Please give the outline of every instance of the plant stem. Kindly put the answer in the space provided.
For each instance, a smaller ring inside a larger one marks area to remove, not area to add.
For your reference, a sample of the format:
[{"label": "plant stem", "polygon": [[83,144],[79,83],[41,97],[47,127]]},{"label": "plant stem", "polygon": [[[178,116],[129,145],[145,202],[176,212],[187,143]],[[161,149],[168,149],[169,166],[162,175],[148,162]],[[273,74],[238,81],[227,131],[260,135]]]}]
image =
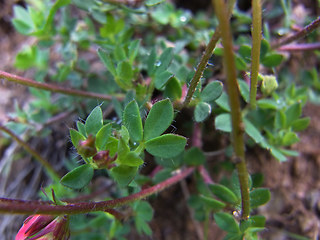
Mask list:
[{"label": "plant stem", "polygon": [[[202,56],[195,73],[190,83],[190,85],[188,89],[187,95],[182,105],[183,106],[177,106],[182,108],[188,106],[197,87],[199,83],[204,71],[216,45],[221,36],[220,30],[220,26],[218,26],[215,31],[208,44]],[[231,0],[229,1],[228,2],[228,18],[231,16],[232,10],[235,3],[235,0]]]},{"label": "plant stem", "polygon": [[232,38],[230,26],[227,15],[227,9],[225,5],[224,0],[212,0],[215,7],[215,11],[218,18],[221,29],[221,33],[222,41],[224,48],[224,65],[226,73],[227,81],[227,87],[230,106],[231,110],[232,128],[232,141],[236,162],[236,166],[238,173],[241,191],[242,205],[242,219],[248,219],[250,212],[249,190],[248,181],[248,174],[246,166],[245,157],[245,148],[243,136],[244,128],[242,121],[241,114],[239,92],[236,76],[235,60],[233,55]]},{"label": "plant stem", "polygon": [[250,105],[252,109],[256,109],[256,103],[257,85],[259,70],[260,55],[261,39],[262,24],[261,21],[261,1],[259,0],[252,0],[252,52],[251,57],[252,61],[251,65],[250,84]]},{"label": "plant stem", "polygon": [[291,36],[287,37],[288,38],[280,39],[281,40],[276,43],[271,45],[272,49],[276,49],[280,47],[281,46],[285,45],[302,38],[304,37],[313,31],[320,26],[320,17],[318,17],[318,18],[305,27],[301,30],[297,32]]},{"label": "plant stem", "polygon": [[195,91],[199,83],[205,69],[215,47],[217,43],[220,38],[220,30],[217,26],[216,30],[210,40],[202,56],[195,73],[190,83],[190,85],[188,89],[187,95],[183,103],[182,107],[187,107],[190,102]]},{"label": "plant stem", "polygon": [[309,51],[320,50],[320,42],[315,42],[317,43],[307,43],[295,44],[285,45],[276,49],[279,51]]},{"label": "plant stem", "polygon": [[85,202],[62,205],[54,205],[50,202],[38,201],[30,201],[18,200],[12,199],[0,198],[0,213],[17,214],[38,214],[57,215],[87,213],[97,211],[104,211],[112,209],[116,207],[122,206],[138,200],[141,200],[153,194],[161,191],[180,181],[185,178],[193,172],[195,168],[191,167],[186,169],[182,170],[174,176],[158,184],[131,195],[121,198],[112,200],[97,202]]},{"label": "plant stem", "polygon": [[[98,99],[105,100],[111,100],[112,96],[111,95],[107,95],[96,93],[83,91],[59,86],[51,84],[37,82],[33,80],[8,73],[0,70],[0,79],[5,79],[9,81],[13,82],[30,87],[32,87],[49,91],[54,92],[61,93],[67,95],[82,97]],[[120,100],[124,98],[122,95],[117,95],[116,98]]]},{"label": "plant stem", "polygon": [[59,181],[61,177],[59,174],[47,160],[43,158],[40,154],[14,133],[10,130],[1,124],[0,125],[0,130],[6,133],[16,141],[31,155],[37,160],[39,161],[42,166],[43,166],[50,177],[56,182],[58,182]]}]

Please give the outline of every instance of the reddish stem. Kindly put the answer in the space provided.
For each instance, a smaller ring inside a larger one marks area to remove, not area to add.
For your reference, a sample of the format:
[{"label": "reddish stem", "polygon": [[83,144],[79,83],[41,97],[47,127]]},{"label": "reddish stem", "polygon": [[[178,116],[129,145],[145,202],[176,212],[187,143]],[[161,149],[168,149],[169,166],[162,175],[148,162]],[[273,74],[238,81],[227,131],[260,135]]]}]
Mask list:
[{"label": "reddish stem", "polygon": [[[0,70],[0,79],[5,79],[9,81],[13,82],[30,87],[32,87],[49,91],[54,92],[60,93],[68,95],[83,97],[98,99],[105,100],[111,100],[112,96],[111,95],[107,95],[96,93],[89,92],[73,89],[68,88],[52,84],[44,83],[37,82],[33,80],[5,72],[4,72]],[[121,99],[124,97],[122,96],[115,96],[116,98]]]},{"label": "reddish stem", "polygon": [[52,215],[75,214],[92,212],[97,211],[106,211],[110,212],[110,209],[124,205],[139,200],[143,199],[155,193],[159,192],[172,185],[180,181],[185,178],[193,172],[195,168],[191,167],[186,169],[182,170],[174,176],[156,185],[149,188],[143,190],[137,193],[121,198],[112,200],[97,202],[85,202],[63,205],[54,205],[50,202],[38,201],[30,201],[18,200],[12,199],[0,198],[0,213],[19,214],[43,214]]},{"label": "reddish stem", "polygon": [[279,48],[278,47],[278,51],[308,51],[319,50],[320,48],[320,42],[316,42],[318,43],[310,43],[294,44],[286,45]]},{"label": "reddish stem", "polygon": [[320,26],[320,17],[318,17],[318,18],[305,27],[301,30],[297,32],[291,36],[281,39],[281,40],[274,44],[272,44],[272,48],[275,49],[279,48],[279,47],[287,44],[302,38],[304,37],[313,31]]}]

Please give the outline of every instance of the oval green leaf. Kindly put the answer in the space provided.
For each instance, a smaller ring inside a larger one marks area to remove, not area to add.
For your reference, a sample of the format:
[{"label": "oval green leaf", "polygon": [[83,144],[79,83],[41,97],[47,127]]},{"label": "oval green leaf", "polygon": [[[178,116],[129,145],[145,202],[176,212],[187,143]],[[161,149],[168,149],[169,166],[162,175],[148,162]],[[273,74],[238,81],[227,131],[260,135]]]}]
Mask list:
[{"label": "oval green leaf", "polygon": [[201,102],[197,104],[194,113],[195,121],[198,122],[202,122],[210,115],[211,111],[211,105],[205,102]]},{"label": "oval green leaf", "polygon": [[144,139],[147,140],[158,136],[162,134],[170,125],[173,119],[173,107],[169,99],[165,99],[154,104],[149,113],[145,122],[144,131]]},{"label": "oval green leaf", "polygon": [[238,224],[232,215],[227,213],[221,212],[214,214],[214,218],[217,225],[223,230],[224,230],[229,233],[239,233],[240,231],[239,225]]},{"label": "oval green leaf", "polygon": [[253,208],[257,208],[258,206],[266,204],[270,199],[271,195],[269,190],[265,188],[257,188],[250,192],[250,207]]},{"label": "oval green leaf", "polygon": [[142,122],[139,109],[137,102],[133,99],[126,107],[124,111],[123,118],[124,124],[126,127],[129,133],[130,137],[133,141],[138,142],[142,140],[143,136],[143,131]]},{"label": "oval green leaf", "polygon": [[144,162],[139,156],[137,153],[133,152],[131,152],[127,153],[124,157],[121,157],[121,159],[119,159],[120,164],[123,165],[135,167],[137,167],[143,164]]},{"label": "oval green leaf", "polygon": [[101,106],[96,106],[91,112],[87,118],[85,123],[85,127],[87,135],[91,135],[90,134],[94,135],[102,128],[103,124],[103,118],[102,111],[100,107]]},{"label": "oval green leaf", "polygon": [[214,195],[215,195],[220,199],[225,202],[233,204],[237,204],[239,200],[237,197],[230,189],[223,185],[219,184],[210,184],[209,187]]},{"label": "oval green leaf", "polygon": [[206,160],[206,159],[203,152],[198,148],[196,147],[192,147],[185,152],[183,160],[187,165],[196,166],[202,165]]},{"label": "oval green leaf", "polygon": [[218,211],[222,209],[226,206],[226,204],[222,202],[217,200],[210,197],[208,197],[201,195],[200,198],[205,205],[209,208],[214,211]]},{"label": "oval green leaf", "polygon": [[118,182],[120,186],[125,186],[129,184],[134,178],[137,172],[138,168],[139,167],[133,167],[121,165],[113,168],[112,168],[110,173],[113,178]]},{"label": "oval green leaf", "polygon": [[221,96],[223,88],[223,86],[222,82],[218,81],[212,81],[203,89],[200,96],[201,96],[202,101],[208,102],[213,101],[217,99]]},{"label": "oval green leaf", "polygon": [[99,151],[100,150],[106,150],[106,146],[108,141],[111,134],[112,128],[112,124],[110,123],[101,128],[98,132],[96,136],[96,139],[95,144]]},{"label": "oval green leaf", "polygon": [[215,119],[215,127],[218,131],[219,130],[226,132],[231,132],[231,115],[227,113],[226,113],[218,115]]},{"label": "oval green leaf", "polygon": [[186,138],[179,135],[171,134],[166,134],[161,136],[154,138],[150,140],[145,143],[146,149],[150,154],[159,157],[166,158],[170,158],[176,156],[184,150],[186,143]]},{"label": "oval green leaf", "polygon": [[61,178],[60,182],[65,186],[71,188],[76,189],[80,189],[88,185],[91,180],[93,176],[94,172],[93,168],[88,164],[85,164],[74,169]]}]

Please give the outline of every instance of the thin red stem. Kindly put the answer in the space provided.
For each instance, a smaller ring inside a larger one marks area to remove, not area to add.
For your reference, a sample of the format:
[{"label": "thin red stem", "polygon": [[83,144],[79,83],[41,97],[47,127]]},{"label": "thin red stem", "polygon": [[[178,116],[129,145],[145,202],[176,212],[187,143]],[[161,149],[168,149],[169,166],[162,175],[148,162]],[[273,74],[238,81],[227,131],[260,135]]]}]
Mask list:
[{"label": "thin red stem", "polygon": [[[13,82],[30,87],[32,87],[62,94],[75,96],[82,97],[98,99],[105,100],[111,100],[113,96],[109,95],[101,94],[97,93],[89,92],[73,89],[68,88],[52,84],[44,83],[37,82],[33,80],[5,72],[0,70],[0,79],[5,79],[9,81]],[[123,95],[120,95],[114,96],[119,99],[123,99]]]},{"label": "thin red stem", "polygon": [[174,176],[154,186],[145,189],[137,193],[121,198],[112,200],[97,202],[85,202],[63,205],[55,205],[51,202],[37,201],[28,201],[18,200],[12,199],[0,198],[0,213],[17,214],[43,214],[52,215],[75,214],[92,212],[97,211],[110,211],[110,209],[131,203],[132,202],[143,199],[155,193],[159,192],[180,181],[185,178],[193,172],[195,168],[191,167],[179,172]]},{"label": "thin red stem", "polygon": [[276,49],[280,47],[281,46],[288,44],[292,42],[300,39],[304,37],[313,31],[320,26],[320,17],[318,17],[318,18],[305,27],[301,30],[297,32],[291,36],[281,39],[281,40],[274,44],[272,44],[272,49]]}]

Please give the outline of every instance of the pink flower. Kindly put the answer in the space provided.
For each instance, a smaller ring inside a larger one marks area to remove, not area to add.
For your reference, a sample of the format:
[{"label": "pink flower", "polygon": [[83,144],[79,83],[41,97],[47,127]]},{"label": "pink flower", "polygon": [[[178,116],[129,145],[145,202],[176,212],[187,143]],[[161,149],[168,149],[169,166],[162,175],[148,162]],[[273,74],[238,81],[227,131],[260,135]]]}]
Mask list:
[{"label": "pink flower", "polygon": [[57,216],[43,215],[33,215],[35,216],[30,216],[24,221],[23,225],[20,229],[16,236],[15,240],[68,240],[70,236],[68,216],[61,216],[55,217]]}]

